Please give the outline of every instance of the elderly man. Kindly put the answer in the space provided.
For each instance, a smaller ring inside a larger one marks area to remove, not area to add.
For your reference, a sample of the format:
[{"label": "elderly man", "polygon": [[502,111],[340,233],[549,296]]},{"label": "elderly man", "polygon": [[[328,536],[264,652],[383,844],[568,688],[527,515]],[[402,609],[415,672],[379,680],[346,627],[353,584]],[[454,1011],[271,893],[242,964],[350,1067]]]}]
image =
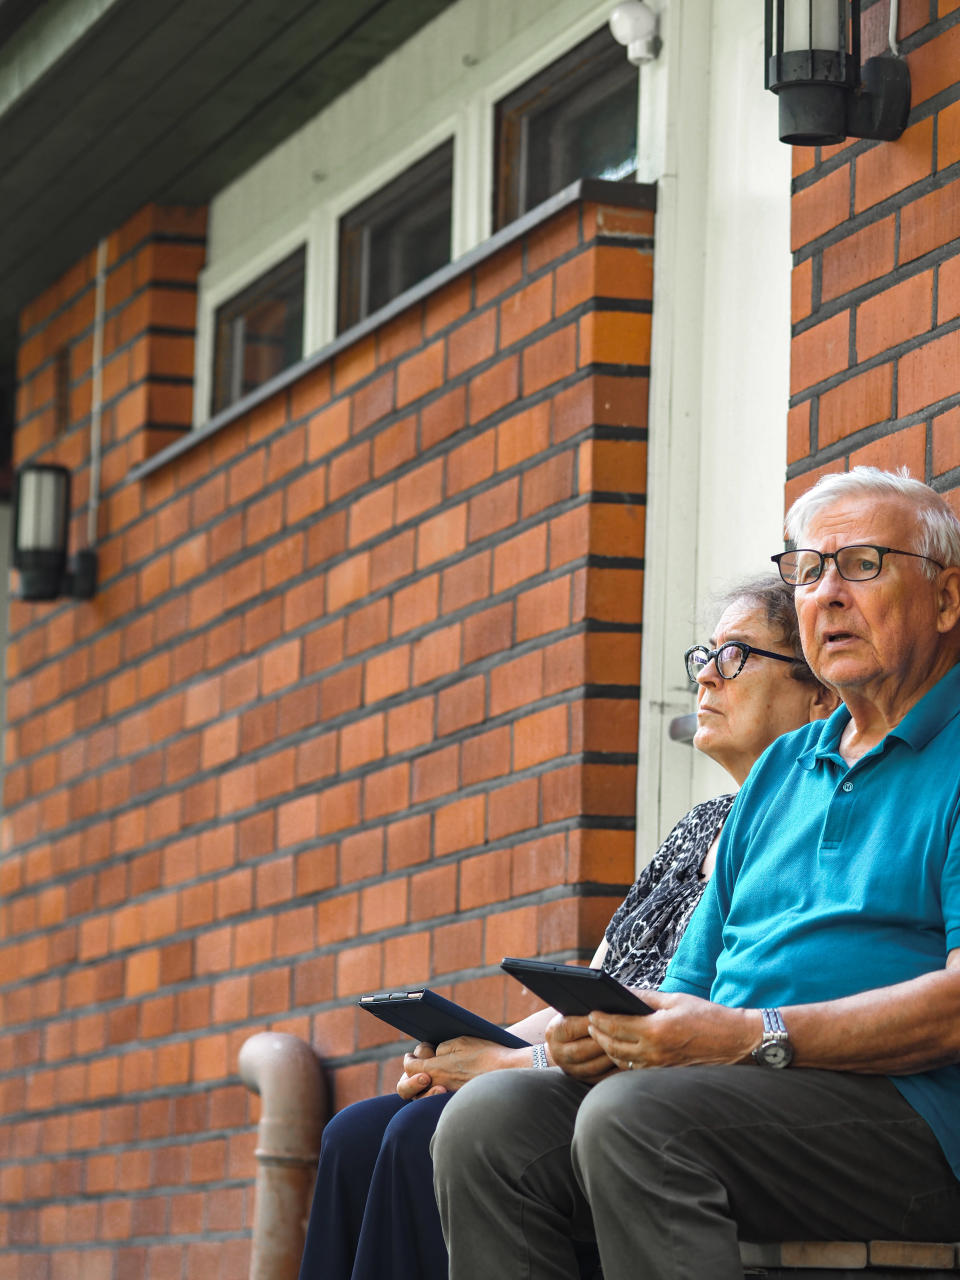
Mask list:
[{"label": "elderly man", "polygon": [[845,703],[831,718],[778,739],[758,762],[744,785],[721,837],[716,871],[659,992],[647,993],[651,1016],[558,1019],[549,1036],[558,1071],[491,1073],[460,1090],[443,1113],[434,1146],[436,1188],[451,1256],[451,1280],[513,1276],[539,1280],[578,1276],[575,1240],[596,1238],[605,1280],[742,1280],[738,1240],[845,1238],[956,1239],[960,1218],[960,665],[960,524],[937,493],[906,476],[860,468],[825,478],[790,509],[786,533],[798,549],[773,558],[794,591],[804,650],[816,675],[836,688]]}]

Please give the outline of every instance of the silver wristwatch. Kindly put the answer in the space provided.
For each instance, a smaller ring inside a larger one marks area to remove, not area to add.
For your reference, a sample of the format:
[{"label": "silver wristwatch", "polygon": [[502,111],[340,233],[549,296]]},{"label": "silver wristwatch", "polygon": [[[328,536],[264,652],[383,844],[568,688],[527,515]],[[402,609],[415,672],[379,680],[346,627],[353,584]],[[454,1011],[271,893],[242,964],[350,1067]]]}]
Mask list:
[{"label": "silver wristwatch", "polygon": [[787,1067],[793,1059],[793,1050],[784,1022],[778,1009],[763,1009],[762,1013],[763,1027],[763,1037],[760,1044],[752,1051],[752,1056],[758,1064],[777,1069]]}]

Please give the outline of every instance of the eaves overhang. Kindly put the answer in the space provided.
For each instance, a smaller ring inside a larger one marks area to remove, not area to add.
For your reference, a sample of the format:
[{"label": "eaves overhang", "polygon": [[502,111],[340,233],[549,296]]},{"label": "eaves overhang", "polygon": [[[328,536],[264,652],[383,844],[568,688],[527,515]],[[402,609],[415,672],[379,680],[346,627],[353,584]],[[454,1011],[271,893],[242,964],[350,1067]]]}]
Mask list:
[{"label": "eaves overhang", "polygon": [[454,0],[163,0],[0,0],[0,368],[20,309],[110,231],[146,203],[203,204],[373,68]]}]

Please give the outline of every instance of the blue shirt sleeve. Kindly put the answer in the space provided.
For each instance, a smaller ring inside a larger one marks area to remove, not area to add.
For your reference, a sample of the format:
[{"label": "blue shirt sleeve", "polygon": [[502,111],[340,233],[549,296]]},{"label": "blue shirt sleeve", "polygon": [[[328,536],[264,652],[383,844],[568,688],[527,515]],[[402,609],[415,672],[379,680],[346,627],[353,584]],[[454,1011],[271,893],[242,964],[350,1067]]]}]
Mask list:
[{"label": "blue shirt sleeve", "polygon": [[944,922],[946,948],[948,952],[960,946],[960,824],[956,824],[952,832],[941,876],[940,890]]}]

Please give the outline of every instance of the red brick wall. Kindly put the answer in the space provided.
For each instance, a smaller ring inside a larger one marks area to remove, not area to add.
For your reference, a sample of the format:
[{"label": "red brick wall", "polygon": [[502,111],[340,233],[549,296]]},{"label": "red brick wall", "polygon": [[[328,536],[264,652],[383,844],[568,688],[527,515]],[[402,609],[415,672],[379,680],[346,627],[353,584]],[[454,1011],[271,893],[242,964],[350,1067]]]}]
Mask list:
[{"label": "red brick wall", "polygon": [[[652,257],[652,212],[611,203],[574,202],[185,452],[131,481],[127,470],[188,416],[194,280],[203,254],[201,215],[150,209],[110,239],[101,589],[93,602],[11,608],[5,837],[0,873],[0,1280],[244,1275],[252,1210],[253,1110],[236,1076],[236,1054],[248,1035],[273,1026],[312,1040],[328,1066],[336,1105],[395,1083],[400,1045],[353,1001],[383,983],[432,981],[489,1017],[510,1019],[524,1011],[521,989],[496,971],[502,953],[588,956],[632,872]],[[84,527],[92,255],[24,313],[16,458],[65,459],[78,473],[76,526]],[[50,432],[49,363],[65,342],[72,347],[75,416],[61,439]]]},{"label": "red brick wall", "polygon": [[[890,468],[903,465],[945,493],[960,514],[960,59],[960,4],[955,0],[901,0],[898,36],[912,76],[912,108],[907,130],[895,144],[850,140],[842,146],[794,149],[793,246],[793,331],[787,503],[823,473],[863,463]],[[888,0],[881,0],[864,14],[864,57],[885,47],[889,12]]]}]

